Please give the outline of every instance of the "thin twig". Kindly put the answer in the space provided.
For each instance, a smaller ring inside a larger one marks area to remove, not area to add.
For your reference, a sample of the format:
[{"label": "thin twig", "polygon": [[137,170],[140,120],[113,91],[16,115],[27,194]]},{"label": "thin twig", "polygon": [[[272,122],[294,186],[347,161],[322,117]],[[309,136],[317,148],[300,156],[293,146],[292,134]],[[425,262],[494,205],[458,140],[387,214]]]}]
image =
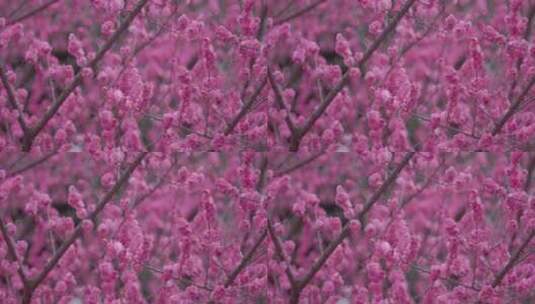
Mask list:
[{"label": "thin twig", "polygon": [[407,153],[401,162],[395,170],[381,186],[372,196],[369,200],[364,206],[358,217],[362,224],[364,222],[364,218],[384,192],[385,192],[392,183],[394,183],[404,167],[406,166],[415,154],[416,152],[412,151]]},{"label": "thin twig", "polygon": [[13,89],[10,84],[5,70],[2,63],[0,61],[0,78],[5,89],[7,93],[8,99],[8,101],[13,108],[17,111],[18,116],[17,118],[21,127],[24,133],[25,132],[26,132],[28,128],[23,117],[23,114],[20,108],[17,103],[15,95]]},{"label": "thin twig", "polygon": [[280,20],[275,21],[273,25],[279,25],[286,22],[290,21],[303,15],[311,11],[321,4],[327,1],[328,0],[319,0],[313,3],[312,3],[304,8]]},{"label": "thin twig", "polygon": [[7,22],[7,25],[11,25],[20,22],[37,14],[45,10],[50,6],[59,1],[60,0],[52,0],[50,1],[45,3],[31,11],[26,13],[21,16]]},{"label": "thin twig", "polygon": [[179,162],[175,160],[172,164],[159,179],[157,183],[147,192],[136,199],[133,203],[131,208],[133,209],[136,208],[149,197],[157,190],[162,186],[167,179],[167,178],[173,171],[178,163]]},{"label": "thin twig", "polygon": [[440,171],[444,168],[445,162],[438,167],[434,170],[434,171],[427,179],[423,185],[416,191],[412,194],[408,196],[403,199],[400,205],[400,208],[403,208],[408,204],[415,198],[418,196],[429,187],[436,177]]},{"label": "thin twig", "polygon": [[321,156],[325,153],[325,151],[321,151],[317,153],[316,153],[302,161],[293,165],[288,168],[281,171],[275,173],[273,177],[279,177],[288,174],[305,166],[309,164]]},{"label": "thin twig", "polygon": [[[72,82],[67,87],[44,115],[34,128],[30,129],[24,136],[22,150],[25,152],[29,152],[35,138],[47,124],[50,119],[54,116],[65,101],[70,95],[82,82],[82,74],[80,70],[75,76]],[[88,65],[95,73],[98,64],[104,57],[106,53],[110,50],[113,45],[128,28],[135,18],[141,11],[143,7],[147,4],[148,0],[140,0],[132,12],[128,16],[118,29],[97,53],[94,59]]]},{"label": "thin twig", "polygon": [[24,285],[24,286],[28,286],[28,280],[23,270],[22,266],[21,261],[18,256],[15,245],[8,233],[7,228],[4,222],[0,216],[0,229],[5,242],[9,253],[16,262],[18,266],[18,272],[21,279]]},{"label": "thin twig", "polygon": [[494,288],[501,284],[502,281],[505,277],[508,272],[514,267],[516,263],[520,258],[524,250],[529,244],[535,235],[535,230],[532,230],[528,237],[526,239],[522,244],[516,253],[510,258],[508,262],[500,272],[496,275],[495,279],[492,284],[493,289]]},{"label": "thin twig", "polygon": [[[298,151],[301,140],[312,128],[316,122],[323,114],[336,97],[345,86],[349,78],[350,70],[348,70],[343,75],[341,79],[328,94],[325,99],[313,113],[307,121],[302,129],[298,129],[292,137],[289,150],[293,152]],[[364,54],[362,59],[357,63],[361,71],[364,71],[364,67],[374,53],[387,38],[396,28],[399,23],[416,1],[417,0],[408,0],[406,3],[388,26],[384,30],[381,34],[372,44],[368,50]]]},{"label": "thin twig", "polygon": [[[466,284],[461,283],[455,280],[450,278],[446,278],[439,276],[438,279],[464,287],[475,291],[480,291],[480,289]],[[431,271],[428,270],[416,265],[412,265],[411,267],[415,270],[428,274],[431,274]]]},{"label": "thin twig", "polygon": [[[47,263],[44,268],[35,278],[30,280],[29,283],[30,288],[23,298],[23,303],[30,303],[33,292],[54,268],[62,257],[70,247],[82,234],[82,225],[81,221],[76,227],[73,232],[62,244],[58,249],[56,253]],[[123,174],[115,184],[110,191],[106,193],[96,206],[95,210],[87,217],[94,222],[96,222],[97,217],[104,208],[128,180],[135,170],[141,163],[142,161],[149,152],[141,152]]]},{"label": "thin twig", "polygon": [[241,120],[249,111],[265,86],[267,82],[267,78],[266,76],[249,99],[242,107],[240,111],[231,122],[227,127],[224,132],[225,135],[230,135],[234,130],[237,125]]},{"label": "thin twig", "polygon": [[8,14],[8,17],[12,17],[16,14],[27,5],[30,1],[28,0],[22,0],[19,5],[13,10]]},{"label": "thin twig", "polygon": [[533,176],[535,169],[535,155],[531,157],[531,158],[528,165],[528,171],[524,185],[524,190],[526,193],[529,192],[529,191],[533,177]]},{"label": "thin twig", "polygon": [[[268,233],[267,229],[264,229],[260,237],[254,244],[250,251],[244,256],[236,268],[228,275],[227,279],[224,284],[225,288],[226,288],[232,285],[234,281],[241,272],[252,260],[255,253],[265,239]],[[264,186],[268,164],[267,156],[263,155],[260,171],[259,179],[256,185],[256,191],[261,192]]]},{"label": "thin twig", "polygon": [[[438,127],[444,128],[454,132],[456,132],[472,138],[475,139],[479,139],[481,138],[477,136],[462,130],[458,128],[446,125],[441,124],[437,124]],[[425,121],[430,122],[433,120],[431,119],[415,113],[416,114],[413,114],[414,117]]]},{"label": "thin twig", "polygon": [[500,133],[504,126],[515,113],[529,93],[531,89],[535,83],[535,76],[533,76],[528,84],[514,103],[513,103],[505,114],[496,125],[492,132],[493,137],[494,136]]},{"label": "thin twig", "polygon": [[256,251],[265,239],[267,235],[267,229],[264,229],[264,230],[249,252],[242,259],[238,265],[229,275],[227,279],[224,284],[225,288],[226,288],[232,285],[234,281],[241,272],[249,263],[249,262],[253,257]]},{"label": "thin twig", "polygon": [[[330,256],[335,250],[349,234],[350,229],[349,220],[343,227],[340,233],[325,249],[323,253],[312,266],[310,270],[292,291],[290,303],[294,304],[298,304],[301,291],[308,285],[315,275],[323,266]],[[401,162],[375,193],[371,197],[365,205],[363,209],[358,216],[363,228],[365,227],[364,219],[377,201],[395,181],[405,166],[407,166],[409,162],[416,153],[417,152],[412,151],[407,153]]]},{"label": "thin twig", "polygon": [[20,174],[37,166],[45,162],[53,156],[57,154],[58,150],[54,150],[41,158],[29,163],[18,169],[7,174],[7,177],[11,177]]},{"label": "thin twig", "polygon": [[288,278],[292,287],[296,287],[296,280],[294,275],[290,267],[291,264],[286,257],[281,242],[277,236],[276,236],[273,225],[270,219],[268,219],[268,231],[273,242],[275,246],[275,249],[277,254],[281,259],[283,261],[286,263],[286,269],[285,271]]},{"label": "thin twig", "polygon": [[[181,283],[189,284],[198,288],[203,289],[207,291],[213,291],[213,289],[209,287],[197,284],[191,279],[185,277],[179,278],[175,277],[171,277],[175,280],[183,282]],[[145,263],[144,267],[149,270],[155,272],[162,274],[165,272],[165,271],[156,267],[146,264]]]},{"label": "thin twig", "polygon": [[268,78],[273,89],[275,93],[276,101],[279,108],[286,111],[285,115],[285,119],[286,123],[292,134],[294,133],[296,128],[292,120],[291,119],[290,114],[285,105],[281,90],[276,83],[274,76],[270,67],[268,67]]}]

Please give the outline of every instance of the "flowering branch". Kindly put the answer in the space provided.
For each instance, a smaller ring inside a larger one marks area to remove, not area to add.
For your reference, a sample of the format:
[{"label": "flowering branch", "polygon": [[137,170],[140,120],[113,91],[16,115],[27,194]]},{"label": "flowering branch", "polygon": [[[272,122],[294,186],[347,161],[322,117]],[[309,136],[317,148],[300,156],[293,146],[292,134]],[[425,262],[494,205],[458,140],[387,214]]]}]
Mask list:
[{"label": "flowering branch", "polygon": [[[298,303],[301,291],[308,285],[315,275],[323,266],[328,259],[335,250],[349,234],[350,228],[350,222],[347,222],[343,227],[341,233],[325,248],[323,253],[311,267],[309,272],[297,283],[296,287],[292,289],[292,293],[290,303],[294,304]],[[395,181],[403,169],[409,162],[415,154],[417,152],[408,152],[397,167],[376,192],[371,197],[364,206],[361,212],[359,213],[358,218],[362,224],[362,228],[365,225],[364,220],[366,216],[373,206],[378,200]]]},{"label": "flowering branch", "polygon": [[512,117],[519,108],[524,101],[524,100],[528,95],[531,89],[535,84],[535,76],[531,78],[531,79],[525,88],[521,93],[517,99],[515,101],[510,107],[504,115],[498,122],[495,126],[492,132],[492,135],[496,135],[499,134],[505,125]]},{"label": "flowering branch", "polygon": [[224,286],[227,287],[231,286],[234,282],[234,281],[241,272],[249,263],[252,259],[255,253],[265,239],[267,235],[267,229],[264,229],[260,236],[254,244],[252,248],[250,250],[242,259],[238,265],[229,275],[224,283]]},{"label": "flowering branch", "polygon": [[17,118],[21,127],[23,131],[23,132],[27,132],[27,126],[24,119],[23,114],[21,110],[16,101],[15,95],[13,89],[9,83],[9,81],[3,66],[0,62],[0,78],[5,89],[7,93],[8,99],[9,102],[14,109],[18,112],[18,116]]},{"label": "flowering branch", "polygon": [[[312,128],[316,122],[326,110],[345,86],[349,78],[350,72],[348,69],[343,75],[341,79],[328,94],[316,110],[311,115],[302,128],[296,130],[296,131],[292,137],[290,147],[290,151],[294,152],[298,151],[301,140]],[[358,63],[359,70],[364,71],[364,67],[368,61],[379,47],[396,28],[399,23],[416,1],[417,0],[408,0],[391,22],[384,30],[378,38],[374,41],[370,47],[364,54],[362,58]]]},{"label": "flowering branch", "polygon": [[524,190],[525,192],[529,192],[535,169],[535,155],[531,157],[531,158],[528,165],[527,174],[524,185]]},{"label": "flowering branch", "polygon": [[[28,281],[28,287],[25,291],[23,298],[23,303],[30,303],[34,291],[54,268],[69,248],[82,234],[82,223],[80,222],[69,237],[62,244],[57,250],[53,257],[49,260],[42,271],[34,278]],[[94,211],[88,217],[91,221],[95,222],[99,214],[115,195],[129,179],[132,174],[149,152],[141,152],[118,180],[109,192],[106,193],[102,199],[98,202]]]},{"label": "flowering branch", "polygon": [[58,152],[59,151],[55,150],[51,152],[46,154],[40,158],[34,161],[27,164],[20,168],[8,173],[6,176],[9,177],[15,176],[24,172],[30,170],[35,167],[46,162],[48,160],[53,156],[57,154]]},{"label": "flowering branch", "polygon": [[[278,105],[280,109],[287,111],[287,109],[284,103],[281,90],[276,83],[271,68],[268,67],[268,78],[271,85],[275,93],[277,105]],[[286,112],[285,119],[286,123],[292,134],[292,136],[296,129],[294,124],[291,119],[290,114],[289,112]]]},{"label": "flowering branch", "polygon": [[499,271],[494,280],[492,283],[492,287],[494,288],[501,284],[502,281],[510,270],[515,266],[517,262],[520,258],[523,252],[529,244],[535,235],[535,230],[532,230],[528,237],[526,238],[520,247],[517,251],[509,260],[505,266]]},{"label": "flowering branch", "polygon": [[323,3],[327,1],[328,0],[318,0],[308,5],[302,9],[288,16],[274,22],[274,25],[279,25],[287,22],[297,18],[313,10],[318,6]]},{"label": "flowering branch", "polygon": [[21,259],[19,258],[13,241],[9,235],[5,224],[1,217],[0,218],[0,230],[2,234],[2,236],[7,246],[9,254],[10,254],[15,261],[16,261],[19,275],[24,285],[27,286],[28,284],[28,280],[24,272],[24,270],[21,263]]},{"label": "flowering branch", "polygon": [[[29,152],[34,140],[37,136],[59,109],[70,95],[82,82],[82,73],[81,71],[75,75],[74,79],[51,106],[41,119],[36,125],[36,126],[28,130],[24,135],[22,149],[25,152]],[[94,58],[88,65],[95,73],[98,64],[104,57],[105,55],[118,40],[123,33],[127,30],[136,17],[141,11],[143,7],[147,4],[148,0],[140,0],[131,13],[127,16],[125,20],[117,30],[97,53]]]},{"label": "flowering branch", "polygon": [[60,1],[58,0],[51,0],[47,2],[46,2],[34,9],[8,22],[7,25],[11,25],[25,20],[45,10],[52,5]]},{"label": "flowering branch", "polygon": [[278,177],[289,174],[292,172],[297,170],[311,163],[315,160],[321,156],[325,154],[325,151],[320,151],[310,156],[302,161],[295,164],[286,169],[283,170],[275,173],[273,176]]},{"label": "flowering branch", "polygon": [[284,253],[282,245],[280,239],[276,236],[272,222],[268,218],[268,230],[271,238],[274,244],[277,254],[286,265],[286,267],[285,271],[288,278],[292,287],[292,288],[296,288],[296,284],[297,284],[295,277],[290,267],[291,263],[287,259],[285,254]]},{"label": "flowering branch", "polygon": [[228,125],[224,132],[225,135],[230,135],[241,120],[250,110],[254,104],[257,98],[260,94],[265,86],[267,82],[267,77],[265,77],[248,100],[244,104],[239,112],[232,120]]},{"label": "flowering branch", "polygon": [[[249,252],[244,256],[240,262],[236,267],[229,275],[226,280],[224,284],[225,288],[231,286],[238,275],[242,272],[252,259],[257,250],[266,238],[268,232],[268,228],[264,228],[260,236],[254,244]],[[264,182],[265,176],[267,169],[268,164],[268,160],[266,156],[263,156],[261,163],[260,174],[256,185],[256,189],[259,193],[264,186]]]}]

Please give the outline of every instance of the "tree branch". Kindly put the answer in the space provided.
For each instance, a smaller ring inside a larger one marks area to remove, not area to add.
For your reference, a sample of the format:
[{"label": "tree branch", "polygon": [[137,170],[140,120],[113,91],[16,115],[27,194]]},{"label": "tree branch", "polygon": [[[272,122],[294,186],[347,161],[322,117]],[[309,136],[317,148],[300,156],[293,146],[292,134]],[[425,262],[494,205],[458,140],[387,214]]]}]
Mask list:
[{"label": "tree branch", "polygon": [[16,262],[18,265],[18,272],[21,279],[25,287],[28,286],[28,280],[23,270],[22,266],[21,261],[18,256],[15,245],[8,233],[7,228],[4,222],[0,216],[0,229],[5,242],[9,253]]},{"label": "tree branch", "polygon": [[304,160],[296,164],[291,166],[288,168],[274,174],[274,177],[279,177],[288,174],[305,166],[309,164],[321,156],[325,153],[325,151],[321,151],[317,153],[312,155]]},{"label": "tree branch", "polygon": [[444,167],[445,165],[445,161],[444,163],[437,167],[427,179],[424,183],[420,188],[410,195],[406,197],[401,201],[400,208],[404,208],[407,205],[415,198],[418,196],[429,187],[434,180],[435,178],[438,174]]},{"label": "tree branch", "polygon": [[232,285],[234,281],[241,272],[247,265],[252,258],[253,258],[254,254],[259,247],[265,239],[267,235],[267,229],[264,229],[264,230],[259,238],[255,243],[249,252],[244,256],[239,264],[231,273],[228,277],[224,284],[225,288],[226,288]]},{"label": "tree branch", "polygon": [[524,185],[524,191],[528,193],[531,186],[531,184],[533,177],[533,176],[535,169],[535,155],[531,157],[531,158],[528,165],[528,171]]},{"label": "tree branch", "polygon": [[[231,273],[227,278],[224,284],[225,288],[231,286],[236,278],[252,259],[256,251],[265,239],[267,235],[267,229],[264,229],[260,237],[254,244],[250,251],[244,256],[238,265]],[[256,189],[259,193],[264,186],[264,180],[266,176],[266,173],[268,165],[268,161],[267,156],[264,155],[261,162],[260,169],[260,173],[259,178],[256,185]]]},{"label": "tree branch", "polygon": [[[68,237],[58,249],[55,254],[47,263],[42,271],[33,279],[29,281],[29,288],[23,299],[23,303],[30,303],[33,291],[37,288],[58,263],[61,258],[75,241],[82,235],[82,223],[80,222],[75,228],[73,233]],[[149,152],[141,152],[123,174],[115,184],[110,191],[105,194],[103,198],[99,201],[94,211],[90,214],[88,218],[95,222],[99,214],[114,196],[129,179],[135,170],[141,163],[142,161]]]},{"label": "tree branch", "polygon": [[531,89],[535,83],[535,75],[530,81],[526,87],[519,96],[514,103],[513,103],[505,114],[496,125],[492,132],[493,137],[494,136],[500,133],[504,126],[515,113],[521,105],[524,100],[528,95]]},{"label": "tree branch", "polygon": [[[298,151],[301,140],[311,129],[315,123],[322,115],[345,86],[349,78],[349,70],[343,74],[342,78],[328,94],[317,109],[315,110],[302,128],[297,130],[292,138],[290,145],[290,151],[294,152]],[[417,0],[408,0],[397,15],[394,18],[392,22],[388,25],[377,39],[373,43],[369,49],[365,53],[362,59],[358,62],[358,66],[362,72],[367,62],[379,47],[386,39],[390,33],[394,31],[399,23],[416,1]]]},{"label": "tree branch", "polygon": [[300,10],[280,20],[275,21],[274,24],[275,26],[290,21],[303,15],[311,11],[321,4],[327,1],[328,0],[319,0],[315,2],[314,2]]},{"label": "tree branch", "polygon": [[281,90],[276,83],[272,71],[270,67],[268,67],[268,78],[273,89],[275,93],[276,99],[276,101],[280,109],[282,109],[286,111],[285,119],[286,123],[292,134],[294,133],[296,128],[289,115],[290,115],[289,111],[287,111],[287,109],[284,103],[284,99],[283,99]]},{"label": "tree branch", "polygon": [[[301,281],[298,282],[297,287],[292,290],[292,293],[290,303],[294,304],[298,303],[301,291],[308,285],[315,275],[323,266],[330,256],[335,250],[349,234],[349,220],[343,227],[341,232],[325,249],[323,253],[313,265],[310,270]],[[378,200],[395,181],[403,169],[409,162],[416,153],[413,151],[407,153],[401,162],[381,186],[372,196],[365,205],[364,209],[359,213],[358,217],[364,227],[365,224],[363,220],[367,214]]]},{"label": "tree branch", "polygon": [[281,243],[279,239],[275,234],[274,228],[272,223],[270,219],[268,219],[268,231],[273,242],[275,246],[275,249],[280,258],[287,264],[285,271],[288,278],[293,289],[294,287],[295,289],[296,283],[295,276],[291,270],[290,265],[290,261],[288,261],[284,253],[284,251]]},{"label": "tree branch", "polygon": [[[82,82],[81,70],[75,75],[74,79],[51,106],[34,128],[28,130],[24,135],[22,149],[25,152],[29,152],[35,138],[47,124],[52,117],[54,116],[65,101],[70,95]],[[110,50],[113,45],[128,28],[135,18],[141,11],[143,7],[147,4],[148,0],[140,0],[137,4],[134,9],[127,17],[124,22],[97,53],[94,59],[87,65],[95,72],[98,64],[104,57],[106,53]]]},{"label": "tree branch", "polygon": [[8,24],[5,25],[11,25],[20,22],[33,16],[45,10],[50,6],[59,1],[60,0],[52,0],[50,1],[45,3],[31,11],[22,15],[22,16],[16,18],[6,23]]},{"label": "tree branch", "polygon": [[149,197],[164,184],[167,179],[167,178],[173,171],[178,163],[178,162],[179,161],[175,160],[159,179],[155,185],[147,192],[136,199],[133,203],[131,208],[133,209],[138,207],[143,201]]},{"label": "tree branch", "polygon": [[237,125],[241,120],[249,111],[252,107],[257,98],[260,94],[262,90],[265,86],[267,82],[267,77],[265,77],[261,84],[260,84],[252,95],[249,99],[242,107],[240,111],[231,122],[227,127],[224,132],[224,134],[228,136],[232,133]]},{"label": "tree branch", "polygon": [[369,200],[365,205],[363,209],[360,213],[358,217],[362,224],[364,224],[364,218],[384,192],[386,191],[391,184],[395,182],[397,178],[403,169],[409,162],[415,154],[416,152],[412,151],[412,152],[407,153],[401,162],[391,175],[387,179],[381,186],[372,196]]},{"label": "tree branch", "polygon": [[0,61],[0,78],[5,89],[7,93],[8,99],[8,101],[13,108],[17,111],[18,116],[17,118],[22,129],[24,133],[26,133],[28,129],[23,117],[23,114],[17,103],[15,95],[13,89],[9,83],[9,81],[5,70],[2,63]]},{"label": "tree branch", "polygon": [[497,274],[495,279],[492,284],[493,289],[494,288],[501,284],[502,281],[505,277],[508,272],[514,267],[516,263],[520,258],[524,250],[529,244],[535,235],[535,230],[532,230],[528,237],[526,239],[522,244],[516,253],[510,258],[508,262],[501,271]]},{"label": "tree branch", "polygon": [[7,174],[7,177],[11,177],[20,174],[37,166],[45,162],[53,156],[57,154],[58,150],[54,150],[41,158],[29,163],[26,165],[18,169]]}]

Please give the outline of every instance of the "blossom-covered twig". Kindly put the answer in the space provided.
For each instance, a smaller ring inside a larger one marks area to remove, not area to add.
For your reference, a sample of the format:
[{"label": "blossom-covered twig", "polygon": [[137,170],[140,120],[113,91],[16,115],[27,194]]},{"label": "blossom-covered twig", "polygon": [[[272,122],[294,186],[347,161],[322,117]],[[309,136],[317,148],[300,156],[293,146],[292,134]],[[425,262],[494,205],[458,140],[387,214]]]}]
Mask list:
[{"label": "blossom-covered twig", "polygon": [[[28,281],[28,287],[25,291],[23,298],[23,303],[30,303],[31,301],[32,295],[35,290],[55,267],[63,256],[71,246],[82,234],[82,230],[83,228],[82,223],[79,223],[70,235],[62,244],[46,264],[41,272]],[[87,218],[94,222],[95,222],[98,216],[103,209],[127,182],[132,174],[149,152],[141,152],[136,158],[128,167],[115,184],[102,198],[97,204],[94,211]]]},{"label": "blossom-covered twig", "polygon": [[[332,88],[322,102],[306,121],[303,127],[298,129],[291,138],[290,151],[298,151],[300,143],[302,139],[312,128],[316,122],[323,114],[334,100],[337,95],[342,91],[350,77],[350,71],[348,70],[342,77],[338,83]],[[400,11],[393,19],[380,35],[367,50],[359,61],[357,65],[362,72],[366,64],[373,54],[394,30],[416,1],[414,0],[407,0],[407,1]]]},{"label": "blossom-covered twig", "polygon": [[[22,149],[25,152],[30,151],[33,142],[36,137],[52,118],[71,94],[82,82],[82,72],[80,72],[75,75],[73,80],[69,84],[63,91],[62,93],[46,112],[36,125],[25,132],[22,142],[23,142]],[[128,28],[149,0],[140,0],[136,5],[132,12],[127,16],[125,20],[117,30],[95,55],[95,56],[88,65],[95,73],[98,64],[103,59],[106,54],[119,39]]]}]

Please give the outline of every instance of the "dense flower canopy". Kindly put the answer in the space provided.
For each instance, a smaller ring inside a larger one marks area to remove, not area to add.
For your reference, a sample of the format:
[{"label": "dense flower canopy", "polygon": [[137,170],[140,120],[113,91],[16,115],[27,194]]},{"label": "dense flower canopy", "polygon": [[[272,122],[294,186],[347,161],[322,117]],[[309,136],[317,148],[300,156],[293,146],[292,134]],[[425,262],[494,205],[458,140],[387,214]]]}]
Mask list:
[{"label": "dense flower canopy", "polygon": [[535,181],[535,20],[535,0],[153,0],[0,0],[0,298],[2,303],[304,303],[529,303],[535,301]]}]

